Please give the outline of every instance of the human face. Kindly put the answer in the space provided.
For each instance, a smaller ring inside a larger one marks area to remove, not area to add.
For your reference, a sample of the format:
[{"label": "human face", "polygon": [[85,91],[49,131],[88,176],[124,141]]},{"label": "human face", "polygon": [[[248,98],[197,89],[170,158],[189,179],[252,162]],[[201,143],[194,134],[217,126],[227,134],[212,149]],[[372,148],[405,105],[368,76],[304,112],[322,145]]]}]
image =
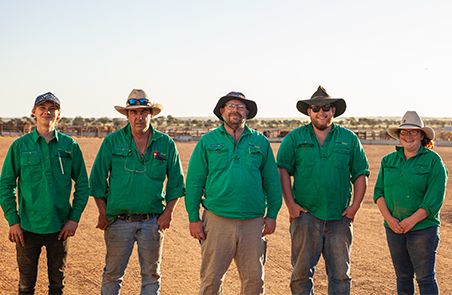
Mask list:
[{"label": "human face", "polygon": [[[400,133],[399,131],[399,136],[400,142],[406,151],[413,152],[417,152],[419,149],[421,145],[421,141],[424,137],[420,129],[402,129]],[[411,131],[413,131],[416,130],[419,132],[415,135],[413,135]],[[408,132],[404,136],[404,130]]]},{"label": "human face", "polygon": [[37,124],[40,127],[54,128],[56,124],[60,117],[60,111],[53,102],[47,101],[46,101],[33,108],[32,113],[35,116]]},{"label": "human face", "polygon": [[[223,119],[230,127],[234,128],[238,127],[243,126],[249,113],[248,109],[243,110],[239,110],[237,106],[236,106],[231,109],[225,106],[225,107],[220,109]],[[231,100],[225,103],[225,105],[230,104],[240,105],[244,104],[242,101],[238,100]]]},{"label": "human face", "polygon": [[149,128],[151,117],[152,119],[151,109],[147,108],[139,108],[135,109],[131,109],[127,111],[127,117],[130,123],[131,129],[133,133],[140,134],[146,133]]},{"label": "human face", "polygon": [[[314,128],[315,128],[321,131],[325,130],[331,126],[335,112],[335,107],[331,107],[329,110],[325,112],[322,108],[317,112],[315,112],[310,108],[308,108],[308,113],[312,123],[313,123]],[[320,106],[318,107],[323,107],[324,106]]]}]

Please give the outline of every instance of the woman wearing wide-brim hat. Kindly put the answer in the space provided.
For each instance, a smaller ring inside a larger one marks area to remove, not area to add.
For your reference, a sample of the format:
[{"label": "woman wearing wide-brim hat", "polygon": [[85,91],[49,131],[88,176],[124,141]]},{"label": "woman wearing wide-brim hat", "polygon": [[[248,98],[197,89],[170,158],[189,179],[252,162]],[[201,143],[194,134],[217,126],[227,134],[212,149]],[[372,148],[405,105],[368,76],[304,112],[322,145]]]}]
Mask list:
[{"label": "woman wearing wide-brim hat", "polygon": [[397,294],[414,294],[414,274],[418,284],[420,294],[439,294],[439,289],[435,276],[436,251],[439,243],[439,229],[440,223],[439,212],[444,200],[448,174],[447,169],[439,155],[432,150],[435,134],[433,128],[425,127],[423,122],[416,112],[408,111],[403,117],[399,127],[388,129],[389,135],[400,141],[401,146],[396,147],[396,151],[387,155],[383,158],[374,191],[374,200],[384,218],[387,240],[397,279]]}]

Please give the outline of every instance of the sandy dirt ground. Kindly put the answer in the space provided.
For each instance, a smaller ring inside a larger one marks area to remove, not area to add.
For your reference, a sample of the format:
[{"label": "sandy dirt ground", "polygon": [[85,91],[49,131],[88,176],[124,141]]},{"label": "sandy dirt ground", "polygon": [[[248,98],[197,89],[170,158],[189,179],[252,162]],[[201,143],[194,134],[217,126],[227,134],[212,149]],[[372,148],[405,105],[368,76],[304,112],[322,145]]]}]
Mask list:
[{"label": "sandy dirt ground", "polygon": [[[372,201],[373,190],[382,157],[394,150],[393,146],[369,146],[364,146],[370,164],[371,174],[364,202],[354,222],[354,238],[351,258],[352,294],[396,294],[395,277],[385,237],[382,219],[377,207]],[[171,228],[166,231],[161,268],[162,272],[162,294],[197,294],[199,286],[200,250],[199,243],[190,236],[188,228],[188,220],[183,198],[175,210],[174,217]],[[97,210],[94,201],[90,199],[81,219],[76,235],[70,239],[70,247],[66,283],[66,294],[99,294],[105,253],[103,232],[95,227],[97,223]],[[278,216],[276,232],[269,237],[268,257],[265,272],[266,294],[290,294],[289,283],[292,268],[290,262],[290,242],[288,214],[284,204]],[[441,240],[437,256],[437,278],[442,294],[452,294],[452,214],[451,181],[449,181],[447,197],[441,213]],[[18,279],[15,245],[8,240],[8,226],[6,220],[1,216],[0,221],[0,294],[13,294],[17,291]],[[139,294],[141,278],[136,250],[133,251],[122,286],[122,294]],[[83,151],[89,173],[102,139],[96,138],[79,138],[78,141]],[[224,294],[238,294],[240,289],[240,280],[233,262],[224,281]],[[327,294],[327,280],[322,258],[315,273],[315,294]],[[40,259],[38,279],[36,288],[37,294],[46,294],[47,286],[47,273],[45,259],[45,248]],[[196,142],[176,142],[186,172],[191,153]],[[7,151],[14,138],[0,136],[0,164],[2,164]],[[435,149],[442,157],[448,167],[452,167],[452,148],[440,147]],[[272,144],[275,155],[280,144]]]}]

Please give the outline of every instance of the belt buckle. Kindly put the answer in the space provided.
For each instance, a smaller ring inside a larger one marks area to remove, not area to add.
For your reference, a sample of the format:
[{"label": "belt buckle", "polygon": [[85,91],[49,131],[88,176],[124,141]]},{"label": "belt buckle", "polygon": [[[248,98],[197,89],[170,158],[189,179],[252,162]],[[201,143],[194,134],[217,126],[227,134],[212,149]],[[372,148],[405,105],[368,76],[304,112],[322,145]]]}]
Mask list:
[{"label": "belt buckle", "polygon": [[146,215],[146,219],[145,219],[141,221],[145,221],[149,220],[150,216],[150,215],[148,212]]},{"label": "belt buckle", "polygon": [[127,214],[125,218],[126,221],[130,223],[130,222],[134,221],[132,219],[132,215],[131,214]]}]

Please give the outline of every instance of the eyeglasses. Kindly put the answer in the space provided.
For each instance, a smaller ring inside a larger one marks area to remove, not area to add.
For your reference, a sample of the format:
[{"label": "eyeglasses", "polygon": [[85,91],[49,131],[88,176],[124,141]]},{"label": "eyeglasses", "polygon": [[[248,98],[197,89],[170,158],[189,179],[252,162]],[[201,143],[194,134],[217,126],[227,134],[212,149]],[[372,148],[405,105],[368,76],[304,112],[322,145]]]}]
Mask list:
[{"label": "eyeglasses", "polygon": [[408,136],[406,135],[411,134],[411,136],[417,136],[420,132],[420,130],[409,130],[411,131],[405,130],[400,130],[399,135],[404,136]]},{"label": "eyeglasses", "polygon": [[325,105],[323,106],[311,106],[309,107],[312,111],[316,113],[320,111],[321,108],[324,112],[327,112],[334,106],[330,105]]},{"label": "eyeglasses", "polygon": [[131,164],[128,165],[128,159],[132,157],[132,152],[129,148],[128,154],[127,154],[124,166],[124,169],[131,172],[140,173],[145,173],[146,171],[146,162],[143,156],[142,161],[141,159],[140,164],[135,166],[135,169],[132,169],[132,167],[128,167],[129,165],[133,165],[135,161],[131,161]]},{"label": "eyeglasses", "polygon": [[148,99],[129,99],[127,102],[128,105],[148,105],[149,101]]},{"label": "eyeglasses", "polygon": [[227,103],[226,105],[225,103],[225,107],[229,110],[232,110],[236,108],[236,106],[238,110],[242,111],[246,110],[246,105],[244,104],[239,104]]}]

